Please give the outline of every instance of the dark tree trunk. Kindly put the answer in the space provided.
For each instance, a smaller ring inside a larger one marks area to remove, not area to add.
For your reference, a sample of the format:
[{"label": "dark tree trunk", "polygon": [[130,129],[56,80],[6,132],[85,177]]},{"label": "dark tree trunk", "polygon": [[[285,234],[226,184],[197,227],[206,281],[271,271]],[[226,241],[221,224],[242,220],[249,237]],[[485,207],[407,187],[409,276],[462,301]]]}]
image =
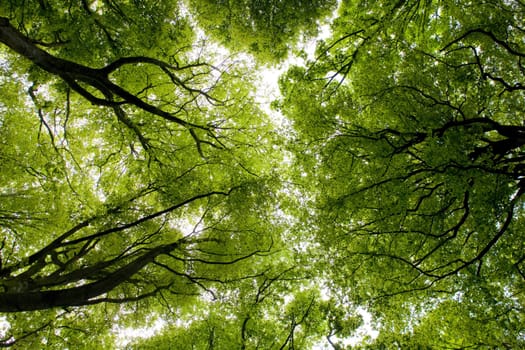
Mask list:
[{"label": "dark tree trunk", "polygon": [[58,290],[36,291],[8,292],[0,294],[0,312],[11,312],[30,311],[54,308],[55,307],[63,307],[87,305],[97,303],[95,298],[109,292],[119,285],[127,280],[145,266],[150,263],[158,256],[170,252],[178,246],[177,242],[172,244],[161,246],[153,249],[120,268],[106,277],[100,280],[86,285]]}]

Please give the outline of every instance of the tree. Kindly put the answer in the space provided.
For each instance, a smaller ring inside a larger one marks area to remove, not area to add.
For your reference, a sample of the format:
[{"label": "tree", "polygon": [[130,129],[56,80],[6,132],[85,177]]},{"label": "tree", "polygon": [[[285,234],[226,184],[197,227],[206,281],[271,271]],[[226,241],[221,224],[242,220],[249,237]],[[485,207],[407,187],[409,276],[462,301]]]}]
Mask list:
[{"label": "tree", "polygon": [[281,141],[250,96],[252,82],[247,72],[251,69],[247,62],[210,50],[206,43],[197,41],[190,21],[182,15],[178,2],[159,1],[127,2],[108,1],[90,2],[29,1],[20,6],[15,1],[0,4],[1,79],[1,140],[0,225],[2,230],[0,280],[0,310],[10,329],[2,333],[1,346],[61,348],[89,346],[114,347],[119,328],[138,328],[157,318],[167,322],[185,322],[221,298],[234,304],[236,287],[244,281],[281,276],[290,266],[272,261],[283,247],[274,203],[280,186],[272,171],[281,156],[270,146]]},{"label": "tree", "polygon": [[298,171],[316,179],[314,191],[318,216],[315,234],[326,249],[334,293],[348,294],[353,303],[366,305],[381,324],[380,335],[374,344],[446,348],[485,347],[519,348],[523,346],[523,233],[524,152],[523,95],[523,3],[488,1],[472,7],[451,1],[439,2],[404,1],[386,7],[376,3],[343,4],[335,21],[333,38],[319,45],[317,58],[306,68],[294,67],[282,81],[285,98],[280,104],[281,110],[292,119],[304,148],[298,152]]}]

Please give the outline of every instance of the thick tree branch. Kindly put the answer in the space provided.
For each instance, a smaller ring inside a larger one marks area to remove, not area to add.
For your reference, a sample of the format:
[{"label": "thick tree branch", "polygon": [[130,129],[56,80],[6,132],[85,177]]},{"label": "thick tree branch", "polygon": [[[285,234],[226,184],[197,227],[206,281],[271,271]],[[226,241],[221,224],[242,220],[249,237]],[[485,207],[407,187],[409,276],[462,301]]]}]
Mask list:
[{"label": "thick tree branch", "polygon": [[15,292],[0,293],[0,312],[11,312],[30,311],[60,307],[77,306],[89,304],[98,301],[93,299],[101,295],[109,292],[119,285],[127,280],[149,263],[153,262],[156,257],[162,254],[167,254],[179,246],[179,242],[175,242],[170,244],[160,246],[150,250],[107,276],[95,282],[86,285],[58,290]]},{"label": "thick tree branch", "polygon": [[[25,36],[12,26],[7,18],[0,16],[0,42],[4,44],[23,57],[27,58],[44,70],[63,79],[68,84],[70,88],[78,93],[90,102],[96,105],[112,107],[120,120],[130,127],[129,119],[123,118],[123,111],[119,106],[126,105],[131,105],[139,109],[180,125],[186,128],[194,128],[212,132],[209,126],[195,124],[182,119],[175,115],[176,113],[170,112],[147,102],[110,80],[109,74],[125,65],[136,64],[150,64],[159,68],[170,80],[174,84],[192,95],[203,96],[211,103],[221,103],[205,90],[192,87],[175,75],[173,71],[188,70],[207,65],[200,63],[183,66],[174,66],[155,58],[143,57],[129,57],[121,58],[99,69],[89,67],[56,57],[41,49],[31,40]],[[95,96],[80,84],[84,84],[103,94],[103,98]],[[131,125],[132,130],[138,135],[142,144],[148,149],[146,139]]]}]

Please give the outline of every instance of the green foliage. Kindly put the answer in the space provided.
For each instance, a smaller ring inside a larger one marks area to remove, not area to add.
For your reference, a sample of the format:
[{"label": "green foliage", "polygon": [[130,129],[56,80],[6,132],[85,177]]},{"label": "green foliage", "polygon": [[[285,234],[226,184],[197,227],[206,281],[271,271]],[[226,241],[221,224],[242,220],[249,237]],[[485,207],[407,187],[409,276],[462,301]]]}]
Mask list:
[{"label": "green foliage", "polygon": [[418,347],[422,348],[523,347],[522,306],[518,301],[522,296],[523,276],[521,264],[523,258],[522,243],[524,154],[523,97],[522,79],[523,35],[520,28],[523,12],[523,4],[490,2],[477,6],[462,6],[453,2],[407,1],[389,5],[343,2],[333,26],[333,36],[318,46],[316,59],[305,68],[293,67],[281,81],[284,98],[279,104],[281,111],[292,120],[298,136],[291,146],[301,154],[297,159],[298,174],[306,172],[302,186],[313,191],[318,224],[313,233],[327,252],[326,262],[334,293],[348,292],[350,299],[368,307],[382,327],[374,346]]},{"label": "green foliage", "polygon": [[[0,224],[1,228],[0,303],[9,329],[0,335],[2,345],[23,348],[87,348],[95,345],[102,349],[117,347],[123,329],[147,328],[151,320],[161,318],[166,325],[190,319],[191,329],[173,332],[171,347],[189,337],[207,341],[210,321],[217,327],[243,311],[236,308],[241,295],[261,278],[277,280],[286,268],[269,266],[275,253],[287,249],[281,238],[284,227],[274,225],[281,181],[273,174],[283,156],[271,145],[282,142],[267,117],[252,100],[251,64],[237,57],[227,58],[196,42],[192,26],[176,1],[82,1],[65,4],[53,1],[33,1],[17,7],[16,2],[0,4],[1,28],[1,119]],[[215,335],[225,348],[239,343],[238,332],[232,335]],[[221,312],[222,303],[228,303],[228,314]],[[212,310],[215,316],[208,319],[205,310]]]},{"label": "green foliage", "polygon": [[262,62],[277,62],[287,57],[301,34],[305,38],[311,38],[316,36],[322,20],[330,15],[331,11],[335,10],[336,1],[330,0],[317,0],[313,1],[295,0],[264,0],[248,1],[190,0],[189,5],[200,25],[210,35],[227,48],[249,52]]},{"label": "green foliage", "polygon": [[523,316],[525,272],[524,238],[525,146],[523,60],[525,56],[523,23],[525,8],[519,1],[487,1],[476,3],[453,1],[340,1],[333,21],[331,37],[318,42],[315,57],[299,66],[292,66],[280,79],[282,98],[272,104],[291,124],[281,130],[256,102],[258,66],[282,62],[303,41],[312,39],[336,5],[336,1],[266,1],[29,0],[0,2],[0,338],[0,346],[19,348],[233,349],[392,348],[524,348]]},{"label": "green foliage", "polygon": [[171,56],[191,49],[194,34],[188,20],[182,13],[177,1],[92,1],[86,0],[65,2],[50,0],[29,0],[21,4],[17,1],[5,1],[0,6],[0,13],[17,23],[17,27],[34,40],[60,52],[61,57],[68,58],[80,63],[96,63],[102,65],[122,56],[141,55],[157,55],[161,53]]}]

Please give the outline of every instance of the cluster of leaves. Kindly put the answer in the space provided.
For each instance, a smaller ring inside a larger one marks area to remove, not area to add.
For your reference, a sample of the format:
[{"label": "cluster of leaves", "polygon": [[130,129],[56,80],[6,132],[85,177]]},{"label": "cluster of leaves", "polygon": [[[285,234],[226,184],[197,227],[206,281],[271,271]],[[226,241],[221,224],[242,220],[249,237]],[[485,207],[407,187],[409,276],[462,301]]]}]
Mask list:
[{"label": "cluster of leaves", "polygon": [[288,56],[301,35],[303,39],[315,37],[318,33],[318,22],[329,16],[331,11],[335,9],[336,1],[332,0],[248,0],[237,1],[229,0],[224,1],[210,0],[189,0],[190,7],[194,12],[196,19],[206,32],[226,47],[238,51],[247,51],[263,63],[277,63]]}]

